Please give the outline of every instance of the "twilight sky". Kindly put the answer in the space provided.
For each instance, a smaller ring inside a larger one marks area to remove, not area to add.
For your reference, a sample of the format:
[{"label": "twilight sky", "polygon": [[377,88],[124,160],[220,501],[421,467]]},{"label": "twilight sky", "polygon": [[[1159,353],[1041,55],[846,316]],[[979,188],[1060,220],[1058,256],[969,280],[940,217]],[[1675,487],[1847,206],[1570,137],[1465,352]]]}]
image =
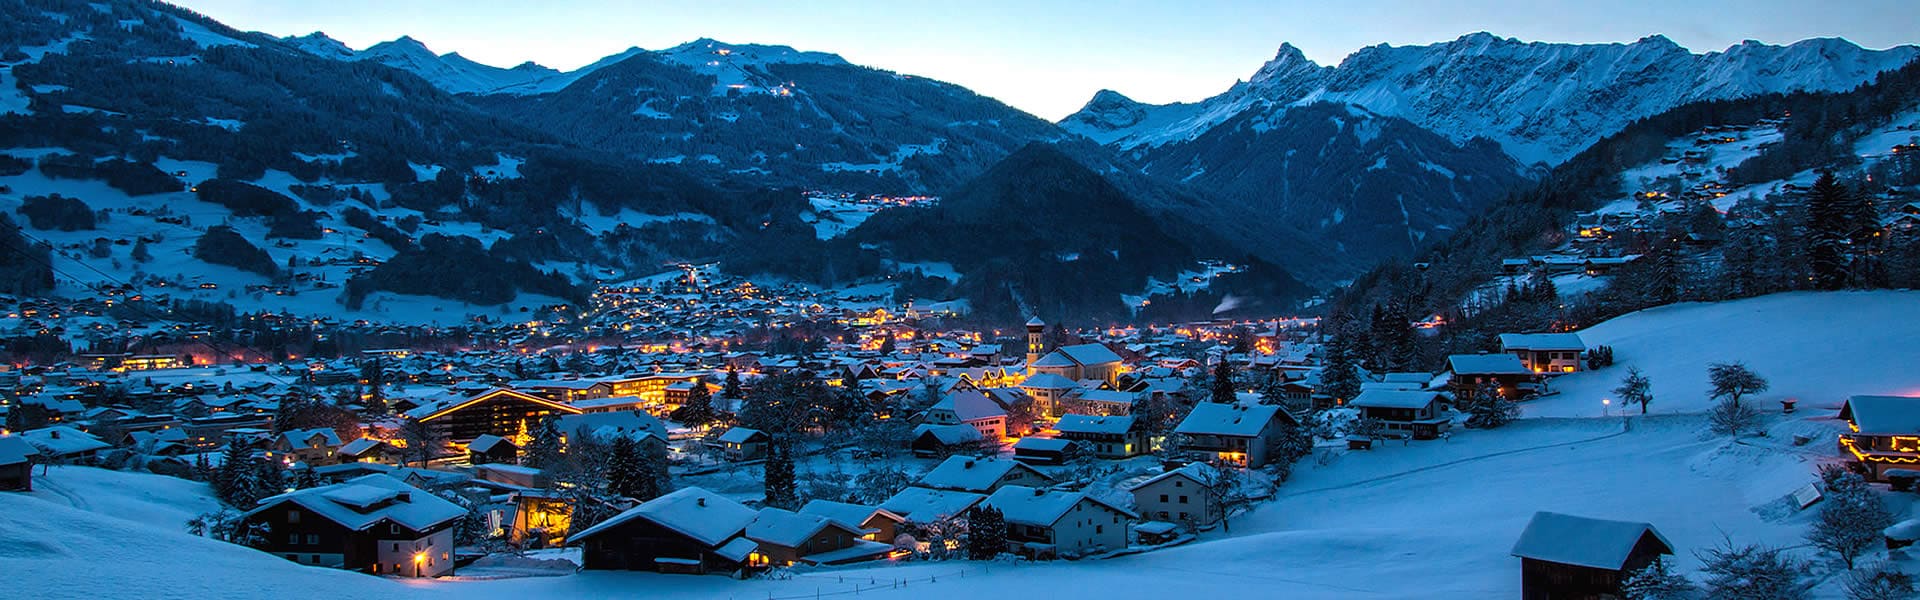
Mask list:
[{"label": "twilight sky", "polygon": [[508,67],[528,60],[567,71],[632,46],[655,50],[703,37],[736,43],[769,43],[840,54],[851,62],[954,82],[1050,120],[1076,111],[1097,89],[1111,88],[1144,102],[1194,101],[1218,93],[1271,59],[1281,42],[1291,42],[1318,64],[1334,64],[1359,47],[1382,43],[1401,45],[1440,42],[1479,30],[1530,41],[1625,42],[1658,32],[1697,52],[1720,50],[1747,38],[1780,45],[1810,37],[1844,37],[1870,49],[1920,42],[1920,1],[1912,0],[1217,0],[971,0],[964,2],[816,0],[706,0],[700,1],[540,0],[173,0],[234,27],[285,36],[321,31],[358,49],[409,34],[439,53],[456,52],[482,63]]}]

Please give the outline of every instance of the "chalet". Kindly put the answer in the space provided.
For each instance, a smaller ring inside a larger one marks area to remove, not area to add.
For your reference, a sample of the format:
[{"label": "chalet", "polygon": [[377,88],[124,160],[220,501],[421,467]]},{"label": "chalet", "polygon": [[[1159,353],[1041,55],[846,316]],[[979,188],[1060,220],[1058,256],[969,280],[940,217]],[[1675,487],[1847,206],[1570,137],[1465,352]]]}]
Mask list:
[{"label": "chalet", "polygon": [[476,395],[464,397],[446,397],[429,401],[407,412],[406,416],[428,424],[443,438],[455,444],[467,444],[482,435],[488,434],[509,438],[534,429],[542,419],[565,415],[578,415],[582,413],[580,409],[545,398],[506,389],[493,389]]},{"label": "chalet", "polygon": [[1144,429],[1136,427],[1136,418],[1129,416],[1096,416],[1069,414],[1061,417],[1054,427],[1059,438],[1080,442],[1094,456],[1107,459],[1124,459],[1149,452],[1151,443]]},{"label": "chalet", "polygon": [[637,570],[695,574],[740,572],[751,567],[759,544],[741,534],[757,519],[758,512],[740,503],[701,488],[689,487],[659,497],[622,512],[569,537],[568,544],[582,544],[582,568],[593,570]]},{"label": "chalet", "polygon": [[1299,426],[1292,416],[1274,405],[1253,405],[1203,402],[1197,404],[1174,430],[1183,437],[1180,450],[1204,453],[1221,462],[1256,469],[1267,464],[1269,448],[1277,442],[1285,426]]},{"label": "chalet", "polygon": [[757,543],[756,560],[772,566],[788,566],[801,563],[820,565],[836,565],[885,558],[892,550],[892,545],[866,539],[870,532],[857,525],[820,515],[797,513],[777,508],[763,508],[745,530],[743,536]]},{"label": "chalet", "polygon": [[331,428],[317,428],[286,431],[275,437],[270,447],[268,457],[280,461],[284,464],[304,463],[311,466],[319,466],[333,464],[340,462],[336,456],[338,449],[343,445],[336,431]]},{"label": "chalet", "polygon": [[742,427],[732,427],[714,439],[712,445],[718,448],[731,461],[750,461],[764,458],[768,444],[771,440],[770,436],[760,430]]},{"label": "chalet", "polygon": [[1117,384],[1118,376],[1124,371],[1121,357],[1103,344],[1090,343],[1060,347],[1029,363],[1030,371],[1036,374],[1053,374],[1075,381],[1098,380],[1110,385]]},{"label": "chalet", "polygon": [[331,485],[305,489],[264,499],[259,505],[241,516],[242,525],[265,528],[259,549],[302,564],[347,569],[394,576],[429,577],[451,574],[454,568],[453,525],[468,512],[463,507],[386,475],[374,474]]},{"label": "chalet", "polygon": [[1512,550],[1512,555],[1521,558],[1522,598],[1526,600],[1549,600],[1623,597],[1622,584],[1631,573],[1649,564],[1661,555],[1671,555],[1674,547],[1652,525],[1645,523],[1604,520],[1539,511],[1534,515]]},{"label": "chalet", "polygon": [[811,500],[799,510],[800,514],[817,515],[856,526],[863,531],[862,539],[879,542],[891,546],[900,531],[900,527],[906,520],[903,516],[895,514],[880,507],[823,500]]},{"label": "chalet", "polygon": [[556,420],[556,427],[562,435],[563,442],[570,437],[584,432],[602,441],[609,442],[622,436],[631,438],[645,446],[655,444],[665,445],[668,440],[670,433],[662,421],[643,411],[618,412],[563,415]]},{"label": "chalet", "polygon": [[1023,463],[1043,465],[1057,465],[1062,464],[1084,454],[1082,445],[1067,439],[1030,436],[1021,439],[1013,445],[1014,459]]},{"label": "chalet", "polygon": [[1128,486],[1126,490],[1134,496],[1136,508],[1144,518],[1188,525],[1193,528],[1210,526],[1220,521],[1224,516],[1217,488],[1223,476],[1218,469],[1205,463],[1192,463],[1164,472]]},{"label": "chalet", "polygon": [[949,456],[978,449],[986,445],[986,440],[979,430],[969,425],[945,425],[921,424],[914,428],[909,446],[915,456],[926,458]]},{"label": "chalet", "polygon": [[33,460],[38,454],[38,450],[23,438],[15,435],[0,436],[0,491],[32,491],[31,475]]},{"label": "chalet", "polygon": [[1069,492],[1010,485],[997,490],[984,503],[1002,512],[1007,526],[1007,542],[1014,552],[1031,558],[1072,557],[1122,549],[1128,546],[1128,526],[1137,516],[1133,512],[1096,499],[1083,492]]},{"label": "chalet", "polygon": [[1920,397],[1857,395],[1849,398],[1843,405],[1839,416],[1849,424],[1850,432],[1839,435],[1839,447],[1866,468],[1871,480],[1886,481],[1888,471],[1900,469],[1915,469],[1920,462]]},{"label": "chalet", "polygon": [[341,446],[336,454],[338,463],[363,463],[398,464],[405,452],[384,440],[363,437]]},{"label": "chalet", "polygon": [[68,426],[51,426],[43,428],[19,432],[15,435],[35,447],[39,461],[60,464],[83,463],[92,461],[101,450],[111,449],[111,445],[90,434]]},{"label": "chalet", "polygon": [[913,486],[933,489],[985,493],[989,493],[1007,485],[1050,485],[1053,481],[1051,477],[1031,467],[1016,461],[1003,459],[955,456],[948,458],[915,482]]},{"label": "chalet", "polygon": [[525,390],[530,394],[558,402],[564,403],[608,397],[613,395],[612,386],[605,381],[574,379],[570,380],[545,380],[520,382],[515,386]]},{"label": "chalet", "polygon": [[922,423],[937,425],[951,425],[962,424],[975,427],[985,439],[996,441],[1006,437],[1007,411],[987,395],[975,390],[967,390],[947,394],[924,413]]},{"label": "chalet", "polygon": [[149,456],[180,456],[191,452],[193,448],[187,444],[187,437],[183,429],[162,429],[160,430],[136,430],[128,431],[123,438],[122,444],[127,447],[136,449]]},{"label": "chalet", "polygon": [[1411,437],[1415,439],[1434,439],[1449,429],[1452,420],[1441,410],[1442,396],[1437,392],[1416,390],[1372,389],[1363,391],[1350,402],[1349,406],[1359,409],[1362,417],[1371,420],[1378,425],[1381,431]]},{"label": "chalet", "polygon": [[467,451],[470,464],[478,465],[492,463],[513,463],[517,461],[520,449],[513,443],[505,438],[491,434],[482,434],[467,445]]},{"label": "chalet", "polygon": [[1535,373],[1546,374],[1572,373],[1582,370],[1582,355],[1587,347],[1577,333],[1511,334],[1499,335],[1502,352],[1512,354],[1520,358],[1522,365]]},{"label": "chalet", "polygon": [[1448,356],[1449,372],[1448,381],[1455,398],[1462,401],[1474,397],[1484,389],[1490,389],[1503,398],[1514,400],[1521,399],[1530,392],[1530,383],[1536,379],[1536,374],[1523,363],[1518,356],[1511,354],[1457,354]]},{"label": "chalet", "polygon": [[905,523],[924,524],[941,522],[964,515],[986,498],[986,494],[914,487],[908,487],[881,503],[880,508],[901,518]]}]

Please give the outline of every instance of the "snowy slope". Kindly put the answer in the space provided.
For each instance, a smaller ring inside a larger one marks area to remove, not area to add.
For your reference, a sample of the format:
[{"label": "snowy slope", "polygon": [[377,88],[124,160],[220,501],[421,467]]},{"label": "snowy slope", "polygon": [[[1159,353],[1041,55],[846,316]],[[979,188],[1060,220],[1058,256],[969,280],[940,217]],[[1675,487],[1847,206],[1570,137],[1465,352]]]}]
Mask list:
[{"label": "snowy slope", "polygon": [[1450,42],[1424,46],[1373,46],[1356,51],[1337,66],[1317,66],[1288,45],[1248,81],[1238,83],[1224,93],[1198,103],[1155,106],[1133,103],[1114,93],[1102,92],[1080,112],[1061,121],[1063,127],[1103,143],[1131,149],[1189,139],[1235,116],[1250,111],[1280,111],[1302,102],[1327,101],[1355,104],[1380,114],[1399,116],[1460,141],[1480,135],[1495,140],[1520,162],[1555,164],[1631,122],[1689,102],[1798,90],[1844,90],[1870,80],[1875,74],[1904,65],[1920,53],[1914,46],[1868,51],[1842,39],[1812,39],[1781,47],[1748,41],[1719,52],[1695,54],[1662,36],[1651,36],[1630,44],[1585,44],[1527,43],[1477,32]]},{"label": "snowy slope", "polygon": [[393,41],[380,43],[355,54],[356,60],[370,60],[412,72],[450,93],[483,93],[505,87],[522,84],[557,75],[558,71],[528,62],[509,69],[488,66],[467,59],[456,53],[436,55],[422,43],[410,37],[404,36]]},{"label": "snowy slope", "polygon": [[1578,332],[1588,346],[1611,345],[1618,364],[1607,369],[1564,376],[1552,381],[1558,395],[1527,403],[1525,413],[1530,416],[1597,416],[1630,365],[1638,367],[1651,378],[1655,398],[1652,413],[1695,413],[1709,409],[1707,367],[1712,362],[1742,361],[1772,382],[1772,388],[1756,398],[1762,410],[1777,411],[1779,398],[1797,398],[1806,410],[1827,411],[1852,394],[1920,395],[1920,380],[1912,370],[1920,355],[1911,341],[1920,336],[1920,291],[1875,291],[1871,292],[1789,293],[1722,303],[1689,303],[1653,308],[1613,319]]}]

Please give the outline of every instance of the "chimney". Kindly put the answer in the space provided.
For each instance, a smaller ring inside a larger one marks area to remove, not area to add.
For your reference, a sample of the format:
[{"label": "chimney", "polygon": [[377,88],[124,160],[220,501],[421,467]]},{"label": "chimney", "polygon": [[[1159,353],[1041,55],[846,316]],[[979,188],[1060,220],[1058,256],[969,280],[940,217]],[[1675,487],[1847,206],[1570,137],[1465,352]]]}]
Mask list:
[{"label": "chimney", "polygon": [[49,430],[49,435],[50,439],[60,439],[60,433],[57,429],[55,430]]},{"label": "chimney", "polygon": [[705,507],[707,503],[705,497],[696,497],[696,505],[701,507]]},{"label": "chimney", "polygon": [[974,468],[976,460],[968,459],[964,464],[964,468],[969,469]]},{"label": "chimney", "polygon": [[1033,488],[1033,495],[1037,497],[1044,495],[1045,491],[1040,488]]}]

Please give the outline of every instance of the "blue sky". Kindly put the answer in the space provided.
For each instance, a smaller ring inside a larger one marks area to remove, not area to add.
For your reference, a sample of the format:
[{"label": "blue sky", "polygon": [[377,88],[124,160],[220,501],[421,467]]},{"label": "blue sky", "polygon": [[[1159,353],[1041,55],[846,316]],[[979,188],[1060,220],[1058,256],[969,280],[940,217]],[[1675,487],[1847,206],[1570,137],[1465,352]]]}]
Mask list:
[{"label": "blue sky", "polygon": [[357,49],[409,34],[440,53],[453,52],[487,64],[511,66],[528,60],[566,70],[633,46],[657,50],[705,36],[733,43],[771,43],[840,54],[852,62],[958,83],[1050,120],[1069,114],[1100,88],[1112,88],[1143,102],[1194,101],[1219,92],[1255,71],[1284,42],[1291,42],[1317,63],[1334,64],[1357,48],[1377,44],[1426,44],[1481,30],[1530,41],[1583,42],[1631,41],[1658,32],[1697,52],[1723,49],[1744,39],[1783,44],[1810,37],[1844,37],[1870,49],[1920,42],[1920,0],[1669,0],[1621,2],[1561,0],[1207,0],[1165,1],[979,0],[952,2],[813,0],[787,1],[445,0],[175,0],[240,29],[287,35],[323,31]]}]

